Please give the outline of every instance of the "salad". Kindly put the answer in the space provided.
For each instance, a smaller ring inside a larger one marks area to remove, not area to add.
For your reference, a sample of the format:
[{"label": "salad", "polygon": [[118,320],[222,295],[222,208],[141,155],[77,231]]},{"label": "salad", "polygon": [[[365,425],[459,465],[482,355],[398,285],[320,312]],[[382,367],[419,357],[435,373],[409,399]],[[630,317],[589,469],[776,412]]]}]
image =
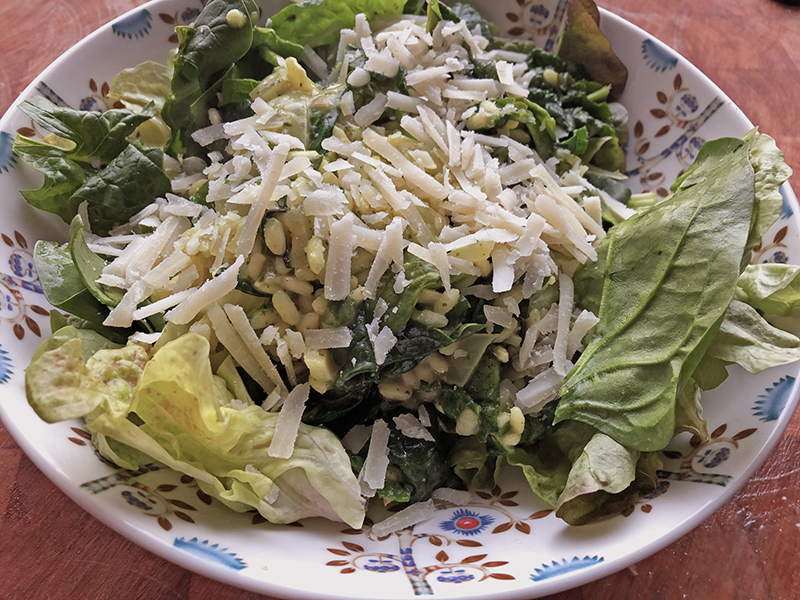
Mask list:
[{"label": "salad", "polygon": [[286,7],[261,26],[253,0],[211,0],[192,26],[177,28],[180,48],[165,64],[146,63],[118,74],[109,94],[118,106],[103,113],[77,112],[34,97],[19,107],[52,134],[41,141],[19,137],[13,147],[21,159],[44,174],[43,188],[22,192],[30,204],[69,222],[69,243],[37,242],[36,268],[50,304],[53,335],[37,350],[25,374],[29,403],[46,422],[83,417],[100,454],[118,466],[133,469],[152,458],[195,478],[202,490],[236,511],[256,510],[274,524],[319,516],[361,527],[370,501],[409,507],[372,529],[381,535],[429,517],[436,499],[458,501],[465,488],[493,488],[502,469],[521,469],[533,491],[570,524],[585,524],[625,510],[656,485],[660,451],[680,431],[708,437],[700,403],[701,392],[720,385],[734,362],[753,372],[800,359],[800,339],[771,325],[764,315],[789,315],[800,301],[800,266],[749,263],[750,253],[783,209],[779,186],[791,175],[772,139],[757,132],[708,142],[665,199],[631,193],[625,184],[626,111],[617,102],[627,74],[599,30],[593,4],[572,2],[556,56],[499,35],[470,5],[390,0],[324,0]]}]

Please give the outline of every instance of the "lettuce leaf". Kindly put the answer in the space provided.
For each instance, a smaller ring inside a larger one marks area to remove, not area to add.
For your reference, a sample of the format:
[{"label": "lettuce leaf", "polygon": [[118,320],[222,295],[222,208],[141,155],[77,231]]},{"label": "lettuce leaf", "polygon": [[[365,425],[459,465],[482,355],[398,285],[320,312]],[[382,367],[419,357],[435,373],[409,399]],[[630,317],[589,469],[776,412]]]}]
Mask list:
[{"label": "lettuce leaf", "polygon": [[342,29],[353,27],[356,15],[363,12],[369,20],[378,15],[400,15],[405,7],[405,0],[306,0],[288,6],[270,18],[268,24],[280,37],[300,45],[309,45],[313,47],[336,42]]},{"label": "lettuce leaf", "polygon": [[755,206],[753,169],[749,160],[749,143],[728,137],[705,144],[694,164],[681,181],[672,197],[614,227],[601,244],[597,262],[585,265],[575,276],[576,297],[586,297],[602,288],[597,325],[592,340],[565,380],[556,414],[556,422],[571,418],[590,424],[627,448],[649,451],[663,449],[675,433],[675,398],[691,376],[716,333],[733,296]]},{"label": "lettuce leaf", "polygon": [[[195,478],[202,490],[239,512],[255,509],[273,523],[286,523],[318,515],[359,528],[364,520],[364,504],[346,452],[336,437],[327,430],[302,424],[290,459],[274,459],[268,453],[278,416],[252,404],[239,411],[230,404],[233,398],[222,379],[212,373],[207,339],[189,333],[162,346],[149,361],[144,348],[133,344],[117,350],[100,350],[84,361],[80,341],[72,338],[52,349],[48,344],[35,358],[25,376],[30,401],[38,413],[53,421],[88,414],[87,427],[92,433],[104,436],[111,449],[123,454],[125,461],[133,461],[139,452]],[[264,498],[276,494],[272,486],[278,486],[277,496],[271,503]],[[70,369],[60,368],[67,359]]]},{"label": "lettuce leaf", "polygon": [[790,316],[795,308],[800,306],[800,266],[796,265],[768,263],[764,264],[748,265],[740,277],[736,289],[736,299],[746,303],[756,309],[772,315]]}]

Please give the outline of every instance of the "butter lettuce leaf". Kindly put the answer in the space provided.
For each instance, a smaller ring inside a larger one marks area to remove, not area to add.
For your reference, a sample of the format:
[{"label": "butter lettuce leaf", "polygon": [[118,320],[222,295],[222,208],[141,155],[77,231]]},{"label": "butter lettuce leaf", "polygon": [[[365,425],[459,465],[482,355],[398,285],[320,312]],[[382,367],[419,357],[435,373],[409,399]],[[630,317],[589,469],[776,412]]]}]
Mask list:
[{"label": "butter lettuce leaf", "polygon": [[[29,400],[51,421],[88,414],[87,427],[92,434],[102,435],[113,452],[130,462],[140,453],[195,478],[202,490],[239,512],[255,509],[271,522],[286,523],[318,515],[359,528],[364,519],[364,504],[346,452],[337,438],[327,430],[302,424],[290,459],[273,458],[268,454],[278,416],[252,404],[240,410],[232,406],[233,397],[222,379],[212,373],[207,339],[189,333],[162,346],[137,372],[133,369],[119,373],[110,386],[105,380],[111,353],[145,352],[137,346],[98,352],[84,362],[79,341],[69,340],[53,350],[45,348],[28,369]],[[56,366],[66,357],[71,362],[66,372]],[[59,395],[45,393],[56,381]]]},{"label": "butter lettuce leaf", "polygon": [[764,264],[748,265],[740,277],[736,288],[736,299],[746,303],[756,309],[768,314],[783,316],[790,316],[796,306],[800,306],[800,266],[796,265],[768,263]]}]

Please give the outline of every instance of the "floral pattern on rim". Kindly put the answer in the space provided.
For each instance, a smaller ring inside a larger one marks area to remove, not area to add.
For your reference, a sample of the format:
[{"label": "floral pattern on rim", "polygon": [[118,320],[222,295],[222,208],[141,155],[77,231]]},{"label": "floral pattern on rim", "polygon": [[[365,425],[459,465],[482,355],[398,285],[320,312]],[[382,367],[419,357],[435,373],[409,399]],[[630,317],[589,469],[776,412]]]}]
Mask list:
[{"label": "floral pattern on rim", "polygon": [[753,249],[750,264],[769,263],[786,264],[790,262],[786,252],[788,247],[785,241],[788,231],[788,226],[783,226],[774,234],[771,241],[767,241],[764,239],[757,245]]},{"label": "floral pattern on rim", "polygon": [[663,454],[666,458],[676,460],[681,458],[682,461],[677,471],[662,470],[658,472],[659,478],[663,480],[686,481],[725,486],[732,480],[732,475],[708,471],[718,467],[730,458],[734,450],[739,449],[739,442],[749,437],[756,432],[758,428],[750,428],[744,429],[729,437],[724,436],[727,429],[727,424],[722,424],[711,433],[708,441],[704,442],[698,435],[692,435],[689,441],[689,448],[683,451],[664,449]]},{"label": "floral pattern on rim", "polygon": [[[341,541],[341,548],[326,548],[340,558],[327,562],[326,565],[340,568],[341,574],[351,574],[361,570],[382,573],[404,572],[412,586],[415,595],[432,595],[431,577],[439,583],[463,583],[488,579],[513,580],[514,576],[507,573],[496,572],[492,569],[506,565],[509,561],[495,560],[486,560],[488,553],[475,554],[465,557],[452,557],[444,548],[481,548],[483,543],[473,538],[486,532],[495,522],[500,522],[488,533],[497,534],[514,529],[518,532],[528,536],[531,532],[529,521],[543,518],[552,513],[551,509],[542,510],[521,518],[512,514],[508,509],[519,505],[512,499],[519,493],[515,491],[503,492],[498,486],[491,491],[478,491],[473,494],[484,502],[477,501],[461,506],[442,501],[435,503],[438,511],[452,511],[448,517],[438,523],[439,529],[447,533],[421,531],[426,524],[420,524],[378,539],[372,532],[370,519],[365,522],[366,529],[345,529],[341,533],[353,536],[365,536],[370,541],[384,544],[396,539],[400,552],[369,551],[363,546],[350,541]],[[433,557],[435,562],[422,566],[418,565],[414,550],[415,544],[426,538],[430,545],[443,548]],[[467,537],[449,537],[450,533]],[[494,511],[497,516],[489,515],[489,511]]]},{"label": "floral pattern on rim", "polygon": [[111,26],[112,31],[118,36],[129,39],[139,39],[149,35],[152,28],[153,15],[148,9],[142,9],[115,22]]},{"label": "floral pattern on rim", "polygon": [[764,393],[759,395],[753,408],[754,415],[764,422],[774,421],[779,418],[791,397],[792,390],[796,381],[795,377],[788,375],[773,383],[772,387],[767,388]]},{"label": "floral pattern on rim", "polygon": [[[163,12],[158,14],[159,18],[165,23],[172,26],[182,26],[187,25],[193,22],[201,12],[200,8],[192,6],[173,12],[175,13],[165,13]],[[177,33],[172,33],[169,38],[169,42],[177,44],[178,42],[178,37]]]},{"label": "floral pattern on rim", "polygon": [[9,273],[0,272],[0,322],[10,323],[17,339],[22,340],[29,331],[38,337],[42,335],[41,327],[30,313],[45,317],[49,315],[49,310],[36,303],[28,303],[22,290],[39,294],[44,294],[35,269],[33,259],[27,240],[19,231],[14,231],[13,236],[3,233],[0,237],[5,245],[12,249],[8,259]]},{"label": "floral pattern on rim", "polygon": [[[696,133],[723,105],[723,101],[715,96],[702,110],[697,97],[683,82],[682,74],[678,73],[672,78],[671,87],[668,91],[657,90],[655,94],[658,105],[649,111],[651,116],[655,118],[656,131],[650,134],[642,120],[637,120],[632,127],[633,136],[628,143],[628,159],[635,162],[636,166],[627,172],[629,177],[638,179],[644,190],[653,190],[661,197],[665,197],[669,194],[667,176],[659,167],[666,158],[674,157],[682,168],[679,174],[691,165],[705,140]],[[654,144],[673,130],[680,132],[677,138],[664,149],[654,154],[648,154]]]},{"label": "floral pattern on rim", "polygon": [[569,560],[563,558],[560,562],[554,561],[549,564],[543,564],[542,567],[535,569],[535,573],[530,575],[531,580],[536,581],[541,581],[596,565],[604,561],[604,558],[600,556],[587,556],[582,557],[576,556]]},{"label": "floral pattern on rim", "polygon": [[219,544],[213,544],[208,540],[200,541],[197,537],[187,540],[182,537],[174,539],[173,546],[193,554],[198,557],[230,568],[236,570],[241,570],[247,568],[247,564],[242,558],[238,557],[235,553],[229,552],[227,548],[219,548]]},{"label": "floral pattern on rim", "polygon": [[526,38],[536,41],[537,45],[547,51],[553,52],[559,37],[562,21],[566,10],[567,0],[516,0],[515,10],[506,12],[505,17],[510,23],[505,32],[510,37],[519,37]]}]

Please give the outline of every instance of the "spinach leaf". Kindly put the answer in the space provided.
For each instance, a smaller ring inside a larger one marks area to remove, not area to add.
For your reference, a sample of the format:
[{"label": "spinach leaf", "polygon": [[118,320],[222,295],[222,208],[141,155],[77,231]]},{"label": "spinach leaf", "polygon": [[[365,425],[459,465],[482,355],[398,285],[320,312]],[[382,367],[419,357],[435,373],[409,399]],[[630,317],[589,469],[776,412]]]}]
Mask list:
[{"label": "spinach leaf", "polygon": [[705,144],[672,197],[612,228],[598,251],[598,261],[584,266],[575,275],[576,296],[589,299],[602,289],[598,315],[600,320],[582,356],[564,381],[555,421],[573,419],[588,423],[628,448],[649,451],[664,448],[674,434],[676,396],[690,378],[717,331],[734,292],[754,208],[754,181],[749,159],[749,145],[740,139],[725,138]]},{"label": "spinach leaf", "polygon": [[42,96],[35,96],[19,104],[19,108],[44,128],[65,140],[69,140],[73,145],[64,144],[64,155],[73,161],[88,163],[99,159],[104,165],[118,155],[129,143],[128,138],[140,124],[155,116],[156,112],[155,104],[151,102],[138,114],[125,109],[111,109],[104,112],[92,111],[80,111],[55,105]]},{"label": "spinach leaf", "polygon": [[[162,109],[162,117],[173,133],[167,150],[172,154],[176,154],[182,149],[196,153],[200,151],[190,134],[208,124],[208,108],[215,104],[217,92],[221,90],[223,81],[231,76],[233,65],[247,53],[253,41],[253,27],[258,16],[258,8],[254,0],[210,0],[191,26],[180,26],[175,29],[179,40],[179,50],[175,62],[170,95]],[[246,18],[246,23],[229,22],[228,14],[236,10]]]},{"label": "spinach leaf", "polygon": [[96,282],[101,275],[104,268],[107,264],[102,258],[90,250],[86,242],[83,227],[83,223],[80,215],[76,215],[70,226],[70,234],[68,248],[74,265],[86,289],[101,303],[112,308],[118,305],[124,295],[124,290],[105,286]]},{"label": "spinach leaf", "polygon": [[356,14],[363,13],[370,19],[379,15],[397,15],[402,13],[406,0],[305,0],[288,6],[270,18],[268,25],[282,38],[302,45],[319,46],[337,41],[340,30],[354,26]]},{"label": "spinach leaf", "polygon": [[126,222],[134,215],[156,199],[171,191],[171,181],[163,169],[163,152],[157,148],[143,149],[137,142],[131,143],[101,171],[89,177],[71,198],[71,202],[81,203],[86,201],[88,216],[93,232],[99,235],[107,235],[111,229]]}]

